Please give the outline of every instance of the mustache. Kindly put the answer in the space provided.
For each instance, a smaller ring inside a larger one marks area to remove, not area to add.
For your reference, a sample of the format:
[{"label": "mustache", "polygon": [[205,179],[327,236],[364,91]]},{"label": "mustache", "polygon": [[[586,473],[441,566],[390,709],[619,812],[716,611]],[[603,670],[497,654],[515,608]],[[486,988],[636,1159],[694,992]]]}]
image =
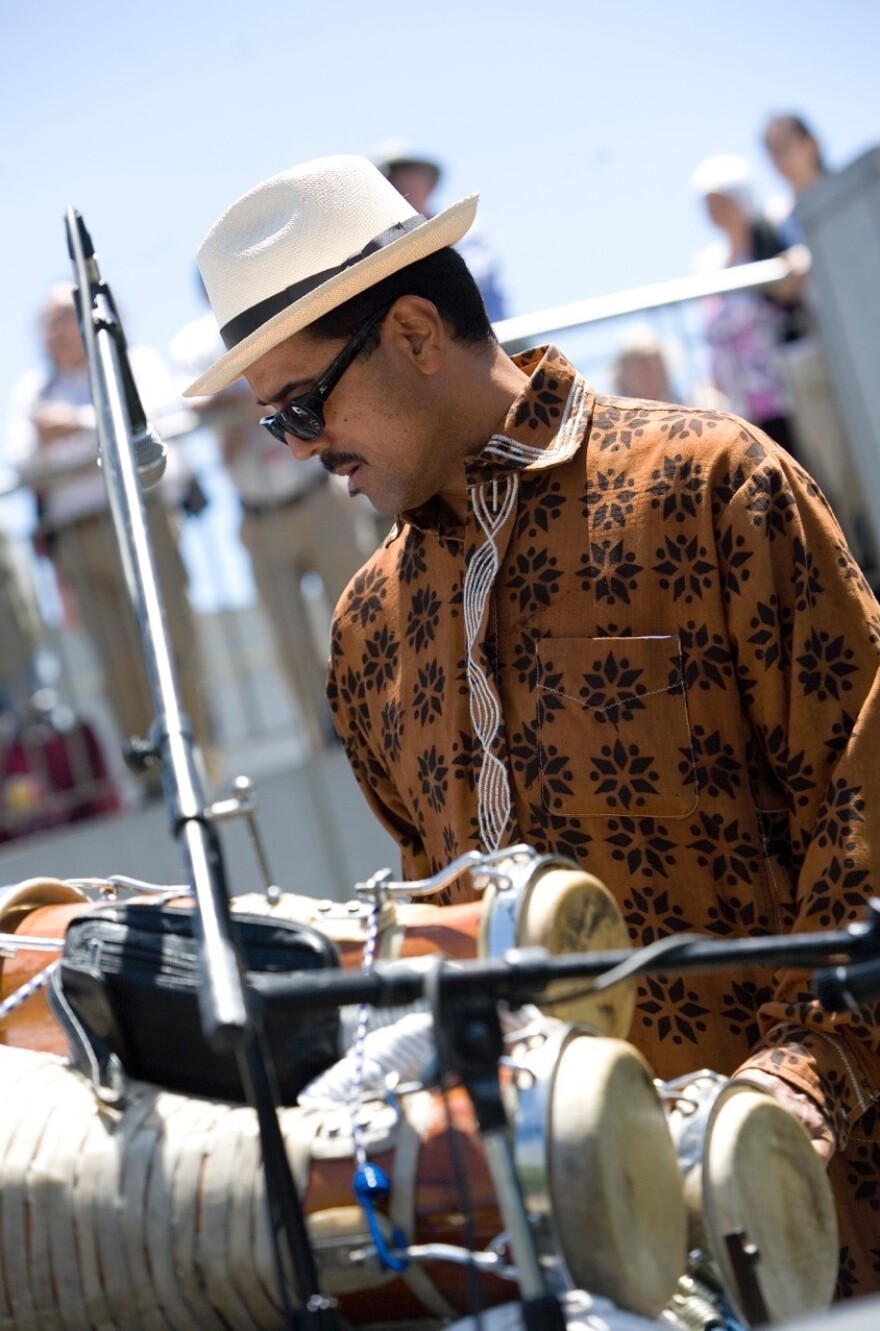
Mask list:
[{"label": "mustache", "polygon": [[364,460],[360,455],[353,453],[337,452],[321,454],[320,458],[321,464],[329,473],[333,474],[347,467],[363,465]]}]

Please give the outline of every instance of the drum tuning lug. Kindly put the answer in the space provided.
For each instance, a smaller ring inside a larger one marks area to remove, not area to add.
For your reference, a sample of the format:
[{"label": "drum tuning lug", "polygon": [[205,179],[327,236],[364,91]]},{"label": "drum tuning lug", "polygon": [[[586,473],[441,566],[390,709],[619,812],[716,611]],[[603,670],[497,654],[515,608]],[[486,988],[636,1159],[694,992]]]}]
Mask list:
[{"label": "drum tuning lug", "polygon": [[509,1070],[515,1074],[520,1085],[523,1081],[527,1082],[529,1086],[535,1086],[537,1079],[534,1070],[511,1056],[502,1056],[498,1061],[500,1066]]},{"label": "drum tuning lug", "polygon": [[239,775],[233,780],[230,794],[226,799],[213,802],[204,809],[205,818],[219,822],[242,816],[246,822],[250,840],[261,872],[266,899],[271,904],[277,904],[282,891],[274,881],[257,821],[257,801],[252,781],[245,775]]},{"label": "drum tuning lug", "polygon": [[[434,895],[466,871],[470,872],[472,881],[478,882],[483,877],[493,877],[498,873],[506,876],[507,872],[503,867],[504,862],[515,861],[525,855],[535,859],[535,852],[528,846],[519,845],[488,853],[472,850],[462,854],[432,876],[423,879],[406,882],[391,881],[389,869],[381,871],[382,884],[386,893],[394,897],[416,898]],[[375,879],[371,879],[365,884],[357,884],[356,892],[369,891]]]},{"label": "drum tuning lug", "polygon": [[[391,883],[392,871],[386,867],[376,872],[365,881],[355,885],[356,897],[364,898],[378,908],[384,904],[389,894],[389,888],[393,886],[396,892],[402,885]],[[348,903],[348,910],[354,913],[361,908],[356,900]]]},{"label": "drum tuning lug", "polygon": [[145,894],[173,896],[183,896],[191,894],[191,888],[185,885],[158,884],[126,875],[118,874],[110,876],[102,886],[101,895],[109,899],[117,899],[121,890],[140,895]]}]

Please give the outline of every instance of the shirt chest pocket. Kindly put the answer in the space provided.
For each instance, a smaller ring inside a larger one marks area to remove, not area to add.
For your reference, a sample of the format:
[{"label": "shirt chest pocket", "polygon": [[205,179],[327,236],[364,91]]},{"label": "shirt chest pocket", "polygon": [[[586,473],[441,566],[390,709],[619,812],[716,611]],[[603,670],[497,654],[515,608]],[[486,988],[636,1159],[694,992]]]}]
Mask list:
[{"label": "shirt chest pocket", "polygon": [[538,643],[537,727],[542,805],[550,812],[561,817],[608,816],[684,817],[696,808],[698,791],[689,726],[679,638],[672,636],[583,639],[542,639]]}]

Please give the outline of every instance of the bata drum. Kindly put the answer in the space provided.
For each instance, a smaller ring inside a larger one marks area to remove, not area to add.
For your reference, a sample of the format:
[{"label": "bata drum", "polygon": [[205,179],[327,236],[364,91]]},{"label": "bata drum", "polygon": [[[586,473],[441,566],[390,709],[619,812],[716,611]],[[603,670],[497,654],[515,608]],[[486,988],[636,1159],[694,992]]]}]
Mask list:
[{"label": "bata drum", "polygon": [[[250,1108],[167,1092],[132,1080],[122,1109],[107,1113],[85,1080],[49,1054],[0,1047],[0,1290],[8,1293],[8,1331],[76,1331],[96,1324],[113,1331],[148,1325],[276,1331],[279,1315],[257,1126]],[[321,1287],[338,1298],[346,1324],[390,1327],[413,1321],[437,1328],[468,1314],[475,1281],[484,1308],[508,1303],[520,1293],[515,1273],[507,1264],[502,1218],[468,1095],[458,1087],[444,1095],[425,1089],[361,1106],[359,1140],[368,1161],[384,1170],[391,1184],[387,1200],[378,1201],[372,1219],[402,1270],[380,1265],[375,1231],[353,1197],[356,1156],[350,1107],[280,1109],[278,1119],[307,1216]],[[590,1281],[595,1292],[637,1312],[658,1310],[671,1294],[684,1261],[684,1203],[670,1135],[650,1072],[629,1045],[550,1021],[513,1044],[503,1080],[511,1104],[517,1163],[545,1259],[563,1283]]]},{"label": "bata drum", "polygon": [[[368,934],[374,920],[376,932],[375,960],[409,959],[428,954],[441,954],[455,960],[499,958],[511,948],[542,947],[552,956],[629,948],[629,934],[615,900],[600,881],[564,857],[538,855],[527,847],[518,846],[491,856],[465,856],[475,890],[482,895],[473,902],[440,906],[412,898],[438,892],[450,878],[448,873],[422,883],[376,884],[372,898],[367,884],[360,898],[339,904],[284,893],[272,909],[309,924],[330,936],[340,949],[343,966],[362,966]],[[624,1039],[630,1031],[635,1001],[635,983],[628,981],[602,992],[588,993],[582,981],[558,981],[538,1004],[546,1014],[567,1021],[588,1023],[603,1035]],[[247,909],[254,911],[259,898],[250,897]]]},{"label": "bata drum", "polygon": [[[39,878],[0,888],[0,1005],[17,993],[27,994],[42,970],[60,957],[64,934],[71,917],[93,907],[85,892],[62,880]],[[0,1043],[61,1054],[67,1053],[67,1043],[51,1014],[42,987],[37,987],[0,1022]]]},{"label": "bata drum", "polygon": [[838,1262],[837,1226],[832,1194],[826,1171],[804,1128],[769,1092],[743,1078],[727,1079],[705,1070],[692,1077],[659,1084],[679,1162],[689,1223],[688,1245],[692,1272],[708,1260],[710,1282],[717,1278],[739,1319],[748,1325],[780,1322],[829,1305],[836,1285]]},{"label": "bata drum", "polygon": [[[255,892],[232,898],[231,912],[277,916],[312,926],[336,943],[343,967],[360,969],[373,939],[373,960],[410,959],[434,953],[456,960],[495,959],[511,948],[543,947],[551,955],[624,949],[630,945],[627,928],[612,896],[600,881],[564,857],[541,856],[521,845],[491,856],[468,855],[426,885],[370,883],[351,901],[335,902],[284,892],[271,897]],[[193,897],[152,884],[146,897],[127,879],[91,882],[88,893],[75,883],[38,879],[0,890],[0,949],[7,933],[6,949],[0,952],[0,1002],[36,978],[38,972],[60,957],[65,929],[71,918],[123,893],[127,900],[153,901],[176,906],[193,906]],[[538,1005],[547,1015],[589,1025],[602,1035],[625,1040],[631,1025],[635,1000],[635,981],[627,981],[601,992],[589,992],[580,980],[556,982]],[[49,1010],[43,992],[37,991],[0,1024],[0,1043],[66,1054],[68,1045]],[[479,900],[443,906],[412,898],[438,892],[461,862],[466,860]]]}]

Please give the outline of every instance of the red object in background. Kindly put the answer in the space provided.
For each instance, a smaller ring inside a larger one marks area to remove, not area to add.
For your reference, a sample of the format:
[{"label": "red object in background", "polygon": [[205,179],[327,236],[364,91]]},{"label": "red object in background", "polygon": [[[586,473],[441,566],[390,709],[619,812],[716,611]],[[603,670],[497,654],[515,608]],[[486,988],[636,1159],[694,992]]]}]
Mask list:
[{"label": "red object in background", "polygon": [[87,721],[75,720],[63,727],[45,716],[20,726],[0,740],[0,843],[117,810],[121,807],[120,796],[108,771],[106,761],[94,728]]}]

